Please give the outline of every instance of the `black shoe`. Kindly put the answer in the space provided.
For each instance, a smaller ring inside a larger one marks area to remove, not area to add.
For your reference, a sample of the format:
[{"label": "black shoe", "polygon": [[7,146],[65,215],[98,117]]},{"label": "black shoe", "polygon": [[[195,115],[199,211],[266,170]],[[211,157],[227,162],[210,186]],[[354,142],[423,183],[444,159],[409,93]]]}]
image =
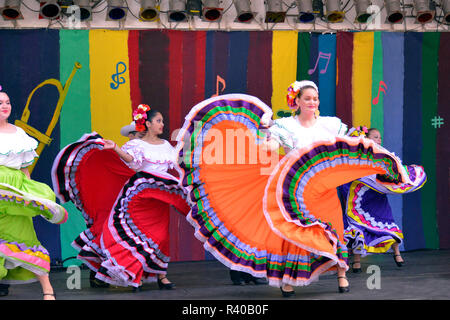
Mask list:
[{"label": "black shoe", "polygon": [[361,273],[362,271],[361,267],[360,268],[356,268],[355,269],[354,264],[358,264],[359,263],[361,265],[361,262],[354,262],[352,264],[352,272],[355,273]]},{"label": "black shoe", "polygon": [[0,284],[0,297],[7,296],[9,293],[9,286],[11,285],[7,284]]},{"label": "black shoe", "polygon": [[230,277],[233,284],[234,285],[243,285],[242,279],[241,276],[241,272],[233,270],[230,270]]},{"label": "black shoe", "polygon": [[257,278],[255,277],[250,274],[244,272],[240,272],[240,276],[242,280],[243,279],[246,284],[250,284],[252,282],[256,285],[267,285],[268,283],[268,281],[266,279],[262,278]]},{"label": "black shoe", "polygon": [[398,267],[402,267],[404,263],[404,261],[399,262],[399,260],[398,262],[396,258],[397,256],[401,257],[401,255],[395,255],[395,253],[393,257],[395,262]]},{"label": "black shoe", "polygon": [[251,277],[253,278],[247,281],[245,281],[246,284],[250,284],[248,283],[252,282],[256,285],[267,285],[268,283],[268,281],[266,279],[262,278]]},{"label": "black shoe", "polygon": [[166,279],[168,278],[164,277],[162,278],[158,278],[158,285],[160,290],[171,290],[175,289],[175,284],[173,283],[168,283],[166,284],[161,281],[161,280]]},{"label": "black shoe", "polygon": [[142,284],[137,287],[133,287],[132,291],[135,293],[143,291],[142,290]]},{"label": "black shoe", "polygon": [[290,297],[295,296],[295,292],[294,290],[290,291],[285,291],[281,288],[283,287],[280,287],[281,292],[283,297],[287,298]]},{"label": "black shoe", "polygon": [[90,278],[89,280],[91,289],[92,288],[109,288],[110,286],[109,284],[95,277],[96,273],[96,272],[91,270],[90,273]]},{"label": "black shoe", "polygon": [[[339,293],[345,293],[350,291],[349,286],[350,285],[348,285],[344,287],[342,287],[338,284]],[[348,279],[344,276],[339,276],[337,278],[339,279],[341,278]]]}]

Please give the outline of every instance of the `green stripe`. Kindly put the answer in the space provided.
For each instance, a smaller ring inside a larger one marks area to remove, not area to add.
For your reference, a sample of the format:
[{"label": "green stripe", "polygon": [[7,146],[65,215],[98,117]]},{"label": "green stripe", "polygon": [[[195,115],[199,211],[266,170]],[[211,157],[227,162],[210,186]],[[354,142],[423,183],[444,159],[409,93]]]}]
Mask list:
[{"label": "green stripe", "polygon": [[[379,91],[380,81],[383,81],[383,53],[381,36],[381,32],[374,32],[374,50],[373,55],[372,78],[372,99],[376,97],[379,93],[379,102],[375,105],[371,104],[371,120],[370,127],[377,128],[379,131],[382,138],[384,133],[383,114],[383,105],[384,93]],[[388,94],[389,88],[383,87]],[[390,85],[386,83],[387,87]]]},{"label": "green stripe", "polygon": [[[80,139],[82,134],[91,132],[90,91],[89,40],[89,31],[85,30],[60,30],[60,71],[61,83],[65,83],[73,69],[75,61],[81,63],[82,68],[78,70],[74,76],[62,109],[60,119],[60,147],[62,148],[71,143]],[[68,218],[67,222],[61,225],[61,252],[63,260],[69,257],[76,256],[77,251],[71,247],[71,243],[82,231],[86,229],[86,224],[81,214],[71,202],[63,205],[68,212]],[[82,263],[78,260],[72,259],[67,261],[64,266]]]},{"label": "green stripe", "polygon": [[297,62],[297,80],[310,80],[310,75],[308,74],[310,55],[310,39],[311,35],[308,33],[299,33],[298,36]]},{"label": "green stripe", "polygon": [[431,119],[436,116],[438,107],[437,102],[438,64],[439,38],[441,34],[434,32],[427,32],[423,34],[422,53],[422,140],[421,163],[425,170],[428,182],[423,187],[420,194],[421,196],[422,216],[426,247],[432,249],[439,249],[439,238],[436,214],[437,214],[436,203],[436,134],[436,130],[431,124]]}]

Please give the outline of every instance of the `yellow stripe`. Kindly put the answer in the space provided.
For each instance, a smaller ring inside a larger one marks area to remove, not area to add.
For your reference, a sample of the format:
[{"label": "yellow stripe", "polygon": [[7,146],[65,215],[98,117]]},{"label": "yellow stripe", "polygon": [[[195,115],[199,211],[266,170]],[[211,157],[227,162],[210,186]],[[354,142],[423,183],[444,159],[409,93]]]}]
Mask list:
[{"label": "yellow stripe", "polygon": [[355,33],[354,38],[353,63],[352,88],[353,106],[353,121],[352,125],[355,127],[361,125],[371,126],[371,108],[372,86],[372,71],[374,42],[374,32],[361,32],[359,33]]},{"label": "yellow stripe", "polygon": [[[128,125],[132,120],[131,109],[129,69],[128,48],[128,31],[91,30],[89,34],[89,43],[91,86],[91,122],[92,130],[97,132],[105,138],[113,140],[119,145],[125,143],[128,139],[120,135],[120,130],[124,125]],[[118,76],[125,78],[123,83],[116,90],[112,89],[110,85],[113,81],[112,76],[117,73],[117,68],[120,73],[125,68],[117,63],[123,62],[126,66],[126,71]]]},{"label": "yellow stripe", "polygon": [[298,33],[294,31],[273,31],[272,52],[272,82],[273,89],[271,102],[274,116],[274,119],[278,118],[277,113],[279,110],[292,111],[287,105],[286,96],[288,86],[296,80],[297,66],[297,49]]},{"label": "yellow stripe", "polygon": [[386,253],[396,241],[395,239],[388,239],[390,240],[386,240],[379,243],[382,244],[384,244],[384,246],[376,247],[368,246],[365,244],[364,246],[367,252],[372,253]]},{"label": "yellow stripe", "polygon": [[26,254],[30,256],[37,257],[45,261],[50,262],[50,257],[47,255],[39,251],[34,252],[30,249],[24,250],[22,250],[17,246],[13,244],[7,243],[5,244],[12,252],[16,253],[20,252]]}]

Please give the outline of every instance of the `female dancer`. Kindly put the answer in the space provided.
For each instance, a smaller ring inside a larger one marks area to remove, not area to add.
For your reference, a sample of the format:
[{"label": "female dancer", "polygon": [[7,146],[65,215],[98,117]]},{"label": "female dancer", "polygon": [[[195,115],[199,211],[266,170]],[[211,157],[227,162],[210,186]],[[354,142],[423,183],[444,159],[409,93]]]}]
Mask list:
[{"label": "female dancer", "polygon": [[[323,117],[319,116],[319,95],[318,88],[314,82],[310,81],[302,81],[298,82],[294,82],[288,89],[287,101],[290,108],[295,110],[293,117],[283,118],[275,120],[273,125],[270,129],[272,135],[284,148],[287,153],[293,149],[299,149],[318,141],[330,140],[337,136],[343,136],[347,131],[347,125],[343,124],[339,118],[335,117]],[[338,231],[339,238],[342,242],[343,236],[343,225],[337,221],[343,214],[338,210],[334,211],[330,208],[330,215],[325,217]],[[346,271],[346,267],[342,266],[337,267],[339,287],[342,292],[348,291],[348,282],[345,275]],[[285,292],[292,292],[293,288],[289,285],[284,285]]]},{"label": "female dancer", "polygon": [[[358,273],[362,271],[360,257],[368,254],[381,253],[385,253],[392,247],[394,251],[394,260],[397,266],[401,267],[404,262],[400,253],[399,246],[402,242],[403,234],[399,226],[395,223],[392,212],[386,193],[401,193],[412,192],[423,186],[426,181],[424,176],[419,176],[415,179],[420,179],[420,183],[416,183],[416,187],[402,190],[400,189],[394,192],[387,190],[383,192],[374,186],[368,184],[363,180],[358,180],[341,186],[340,189],[345,198],[344,221],[344,236],[347,247],[352,251],[354,258],[352,265],[352,269],[354,273]],[[368,129],[364,128],[364,130],[357,130],[353,133],[363,135],[381,145],[381,135],[378,129],[374,128]],[[413,171],[414,166],[407,166],[409,170]]]},{"label": "female dancer", "polygon": [[[200,103],[192,108],[177,138],[183,178],[181,183],[188,188],[192,207],[187,220],[196,228],[195,236],[204,243],[204,247],[220,261],[232,270],[242,271],[258,278],[267,278],[270,285],[279,287],[284,298],[295,294],[291,286],[307,285],[323,274],[338,271],[338,292],[348,292],[349,288],[346,278],[348,252],[343,240],[343,217],[336,187],[358,178],[377,173],[388,183],[394,185],[411,183],[398,158],[364,138],[352,138],[343,136],[347,127],[334,117],[319,117],[316,113],[319,104],[317,87],[311,82],[295,82],[288,91],[288,102],[295,110],[301,109],[295,117],[276,120],[268,131],[272,110],[256,97],[240,94],[231,94],[211,98]],[[282,158],[269,147],[277,140],[289,152]]]},{"label": "female dancer", "polygon": [[48,300],[55,300],[55,295],[49,279],[50,265],[50,259],[48,251],[43,247],[37,238],[34,228],[32,217],[41,215],[50,222],[60,224],[66,221],[67,213],[64,208],[55,203],[55,194],[46,184],[31,180],[28,168],[38,156],[35,150],[38,144],[36,140],[28,136],[23,129],[7,122],[11,112],[11,106],[9,96],[0,88],[0,284],[2,284],[2,295],[8,295],[8,284],[20,284],[34,282],[39,280],[43,291],[43,299]]},{"label": "female dancer", "polygon": [[[166,278],[169,255],[169,206],[171,205],[184,215],[189,211],[184,188],[179,185],[179,180],[166,171],[177,164],[177,156],[169,142],[158,137],[162,132],[164,123],[161,113],[151,109],[146,105],[140,105],[135,111],[136,130],[140,132],[147,130],[143,138],[130,140],[120,149],[113,141],[104,139],[95,133],[85,136],[76,143],[68,146],[61,151],[54,165],[54,180],[62,198],[73,201],[85,215],[90,228],[83,232],[74,242],[74,246],[80,251],[78,258],[83,260],[95,273],[95,278],[114,285],[134,287],[134,291],[139,291],[143,282],[152,282],[157,281],[160,289],[173,289],[175,285]],[[72,175],[64,173],[74,171]],[[109,168],[101,169],[106,164]]]}]

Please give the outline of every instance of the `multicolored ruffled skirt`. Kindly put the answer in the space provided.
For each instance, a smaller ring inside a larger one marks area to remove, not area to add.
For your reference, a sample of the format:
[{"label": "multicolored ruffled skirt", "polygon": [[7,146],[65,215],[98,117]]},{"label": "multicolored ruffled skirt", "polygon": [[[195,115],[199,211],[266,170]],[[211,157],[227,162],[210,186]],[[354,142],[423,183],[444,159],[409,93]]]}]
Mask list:
[{"label": "multicolored ruffled skirt", "polygon": [[60,224],[67,220],[67,211],[55,202],[55,195],[49,186],[43,183],[28,179],[21,170],[0,166],[0,283],[7,284],[23,284],[37,281],[36,275],[44,275],[50,273],[50,257],[48,252],[41,244],[37,238],[33,224],[33,216],[40,215],[51,223]]},{"label": "multicolored ruffled skirt", "polygon": [[423,186],[426,181],[426,176],[423,167],[415,165],[408,165],[405,169],[412,184],[399,186],[385,186],[381,183],[377,182],[373,177],[365,177],[347,184],[339,187],[345,199],[344,220],[344,237],[346,245],[355,254],[359,254],[363,256],[376,253],[384,253],[388,251],[394,243],[401,244],[404,238],[401,229],[396,223],[393,216],[392,210],[389,204],[387,194],[400,194],[414,192]]},{"label": "multicolored ruffled skirt", "polygon": [[63,202],[72,201],[83,214],[87,227],[74,241],[71,245],[80,252],[77,257],[96,273],[95,277],[111,284],[121,286],[139,286],[140,282],[156,282],[156,274],[165,274],[170,257],[169,248],[169,205],[185,216],[190,209],[186,202],[186,191],[180,184],[178,179],[168,173],[154,172],[136,172],[127,167],[114,151],[103,149],[102,137],[95,132],[83,136],[80,140],[67,146],[60,152],[55,160],[52,171],[53,184],[58,196]]},{"label": "multicolored ruffled skirt", "polygon": [[240,94],[230,94],[205,100],[192,108],[177,138],[183,176],[182,183],[188,189],[192,208],[187,218],[195,229],[195,236],[204,243],[204,248],[230,269],[243,271],[257,277],[267,277],[270,285],[279,287],[284,283],[296,286],[307,285],[323,274],[335,272],[337,267],[348,269],[348,251],[344,241],[344,234],[342,210],[336,188],[341,185],[368,175],[379,174],[378,178],[393,186],[410,181],[399,159],[383,148],[364,138],[337,137],[332,141],[322,141],[301,149],[293,150],[283,157],[279,156],[277,151],[271,151],[265,142],[268,136],[267,125],[273,115],[271,109],[256,97]]}]

